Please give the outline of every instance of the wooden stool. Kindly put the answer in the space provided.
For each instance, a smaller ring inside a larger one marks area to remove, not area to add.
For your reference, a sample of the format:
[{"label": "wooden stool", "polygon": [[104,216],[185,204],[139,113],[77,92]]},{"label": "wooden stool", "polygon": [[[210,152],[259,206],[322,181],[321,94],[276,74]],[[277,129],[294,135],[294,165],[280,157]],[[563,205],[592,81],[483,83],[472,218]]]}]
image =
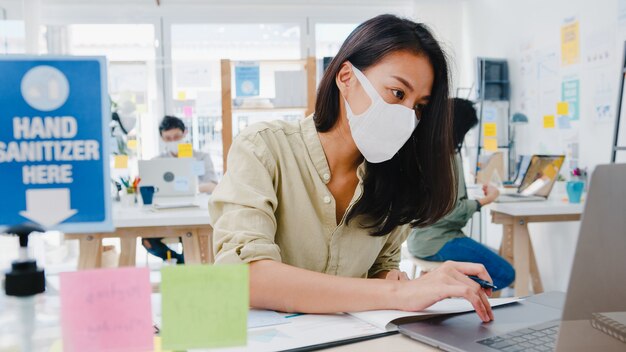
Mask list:
[{"label": "wooden stool", "polygon": [[408,260],[411,264],[410,278],[412,279],[416,278],[416,270],[419,266],[421,273],[424,273],[432,271],[439,267],[444,262],[429,261],[418,258],[412,255],[409,251],[407,246],[403,244],[401,251],[402,259]]}]

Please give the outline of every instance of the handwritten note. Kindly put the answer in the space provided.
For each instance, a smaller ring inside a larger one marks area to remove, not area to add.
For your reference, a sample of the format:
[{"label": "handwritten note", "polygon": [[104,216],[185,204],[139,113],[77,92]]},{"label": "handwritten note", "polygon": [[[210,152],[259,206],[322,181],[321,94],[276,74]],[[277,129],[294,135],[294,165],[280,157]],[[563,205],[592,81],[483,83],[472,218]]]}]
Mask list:
[{"label": "handwritten note", "polygon": [[120,269],[105,269],[60,273],[61,320],[63,336],[63,346],[65,351],[153,351],[153,330],[150,298],[151,292],[148,268],[122,268]]},{"label": "handwritten note", "polygon": [[126,155],[115,155],[114,158],[114,168],[117,169],[124,169],[128,168],[128,156]]},{"label": "handwritten note", "polygon": [[137,150],[138,141],[135,139],[131,139],[127,141],[127,145],[129,149],[133,150]]},{"label": "handwritten note", "polygon": [[543,127],[546,129],[551,129],[555,128],[555,116],[553,115],[547,115],[543,117]]},{"label": "handwritten note", "polygon": [[182,143],[178,145],[178,158],[189,158],[193,157],[193,149],[192,144],[188,143]]},{"label": "handwritten note", "polygon": [[184,106],[183,109],[183,113],[184,117],[185,117],[189,118],[193,116],[193,108],[190,106]]},{"label": "handwritten note", "polygon": [[558,102],[557,105],[557,115],[568,115],[569,113],[569,103],[567,102]]},{"label": "handwritten note", "polygon": [[495,123],[489,122],[491,123],[484,123],[484,136],[487,137],[496,137],[497,135],[497,124]]},{"label": "handwritten note", "polygon": [[498,150],[498,142],[496,138],[485,138],[484,143],[484,147],[485,151],[491,151],[493,152]]},{"label": "handwritten note", "polygon": [[162,322],[161,333],[163,348],[177,350],[244,345],[247,343],[247,322],[249,303],[248,269],[247,265],[186,265],[163,267],[161,288],[162,296]]}]

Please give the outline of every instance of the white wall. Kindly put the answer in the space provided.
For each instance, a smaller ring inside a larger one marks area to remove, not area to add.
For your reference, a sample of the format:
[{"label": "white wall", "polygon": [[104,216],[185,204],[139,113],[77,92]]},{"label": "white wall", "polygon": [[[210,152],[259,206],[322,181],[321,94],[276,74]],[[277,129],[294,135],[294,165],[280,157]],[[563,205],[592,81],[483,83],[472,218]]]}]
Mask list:
[{"label": "white wall", "polygon": [[[0,0],[0,20],[21,20],[23,15],[23,5],[22,0]],[[6,18],[3,17],[6,15]]]},{"label": "white wall", "polygon": [[435,36],[441,43],[449,58],[452,85],[451,94],[454,95],[457,87],[470,87],[466,84],[470,79],[461,76],[468,74],[467,70],[463,70],[463,63],[472,59],[468,55],[464,41],[464,33],[463,28],[465,24],[464,11],[465,5],[465,1],[459,0],[417,0],[415,4],[415,11],[414,20],[420,22],[424,23],[429,26]]},{"label": "white wall", "polygon": [[[472,61],[463,63],[463,70],[473,70],[474,61],[477,56],[507,59],[509,63],[512,93],[512,112],[525,112],[531,123],[518,129],[517,154],[548,153],[568,153],[568,143],[579,142],[579,166],[591,168],[601,163],[609,162],[614,130],[614,120],[620,75],[619,71],[626,31],[623,26],[618,26],[618,0],[585,1],[581,0],[527,0],[523,1],[501,0],[471,0],[466,3],[467,30],[470,38],[469,53]],[[546,289],[566,290],[578,229],[578,223],[532,224],[530,229],[544,283]],[[577,76],[580,81],[580,121],[572,122],[570,130],[543,129],[543,115],[556,114],[556,104],[560,97],[562,79],[569,76]],[[561,66],[561,26],[564,20],[573,16],[578,19],[580,31],[580,63],[569,66]],[[602,120],[595,117],[595,104],[609,100],[612,111],[611,118]],[[587,56],[599,50],[609,53],[609,59],[602,64],[587,63]],[[489,226],[488,240],[491,244],[499,241],[500,227]],[[541,60],[547,68],[556,69],[554,75],[542,74],[539,80],[537,68]],[[551,55],[556,55],[553,62],[547,60]],[[604,85],[608,91],[603,93]]]}]

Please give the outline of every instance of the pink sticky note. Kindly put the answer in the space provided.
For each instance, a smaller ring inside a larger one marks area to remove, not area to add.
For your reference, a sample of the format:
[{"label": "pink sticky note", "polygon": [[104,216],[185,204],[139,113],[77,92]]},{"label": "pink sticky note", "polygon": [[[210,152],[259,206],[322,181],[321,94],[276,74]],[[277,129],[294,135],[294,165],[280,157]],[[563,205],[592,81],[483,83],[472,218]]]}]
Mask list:
[{"label": "pink sticky note", "polygon": [[151,288],[148,268],[118,268],[80,271],[60,274],[61,321],[62,327],[64,351],[105,351],[109,352],[136,351],[153,351],[153,329],[151,309]]},{"label": "pink sticky note", "polygon": [[191,106],[184,106],[183,109],[183,113],[184,117],[192,117],[193,113],[193,110]]}]

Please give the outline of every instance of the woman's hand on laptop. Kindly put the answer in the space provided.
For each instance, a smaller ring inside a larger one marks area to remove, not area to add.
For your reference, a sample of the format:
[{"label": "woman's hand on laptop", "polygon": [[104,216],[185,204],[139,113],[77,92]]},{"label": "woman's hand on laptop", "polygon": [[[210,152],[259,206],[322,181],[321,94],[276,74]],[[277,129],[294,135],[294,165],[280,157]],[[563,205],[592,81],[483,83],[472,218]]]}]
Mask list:
[{"label": "woman's hand on laptop", "polygon": [[447,261],[436,269],[414,280],[400,282],[401,287],[399,291],[400,299],[398,309],[410,311],[418,311],[426,309],[437,302],[450,297],[459,297],[464,298],[470,302],[483,322],[490,322],[494,317],[488,298],[491,294],[491,289],[484,289],[477,283],[469,278],[468,275],[473,275],[487,281],[492,282],[491,278],[482,264]]}]

